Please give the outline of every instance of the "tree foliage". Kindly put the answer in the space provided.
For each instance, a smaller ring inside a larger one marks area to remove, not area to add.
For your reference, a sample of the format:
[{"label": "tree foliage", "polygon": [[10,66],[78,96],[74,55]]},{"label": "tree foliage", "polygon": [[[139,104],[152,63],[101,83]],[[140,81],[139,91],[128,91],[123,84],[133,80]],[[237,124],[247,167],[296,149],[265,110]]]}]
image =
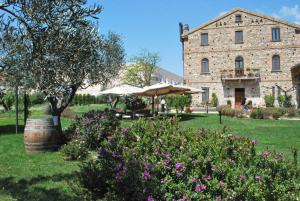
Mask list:
[{"label": "tree foliage", "polygon": [[100,34],[94,20],[102,10],[101,6],[88,7],[85,0],[25,0],[23,1],[10,1],[0,4],[0,9],[5,13],[0,17],[1,26],[0,45],[2,56],[0,60],[0,64],[5,76],[11,85],[19,84],[26,89],[37,89],[45,94],[52,107],[53,115],[59,116],[72,100],[76,92],[79,87],[85,87],[96,84],[105,84],[113,77],[117,75],[119,70],[123,63],[124,53],[122,45],[119,36],[111,32],[106,36]]},{"label": "tree foliage", "polygon": [[192,101],[192,96],[190,94],[184,95],[178,95],[174,94],[176,95],[169,95],[166,97],[167,107],[170,108],[175,108],[177,114],[180,109],[181,113],[184,109],[184,107],[187,107],[191,105]]},{"label": "tree foliage", "polygon": [[154,72],[156,66],[160,59],[158,54],[156,53],[152,53],[146,50],[142,50],[142,52],[137,56],[131,59],[131,64],[130,64],[126,67],[125,72],[122,78],[126,83],[136,86],[142,87],[146,86],[150,86],[151,82],[151,76]]}]

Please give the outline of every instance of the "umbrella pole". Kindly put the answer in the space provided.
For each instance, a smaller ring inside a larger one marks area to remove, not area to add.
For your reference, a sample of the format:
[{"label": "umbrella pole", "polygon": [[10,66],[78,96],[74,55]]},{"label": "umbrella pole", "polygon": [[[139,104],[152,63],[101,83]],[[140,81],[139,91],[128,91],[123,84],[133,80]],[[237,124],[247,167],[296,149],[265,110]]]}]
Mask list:
[{"label": "umbrella pole", "polygon": [[154,111],[154,96],[152,96],[152,112],[153,116],[155,116]]}]

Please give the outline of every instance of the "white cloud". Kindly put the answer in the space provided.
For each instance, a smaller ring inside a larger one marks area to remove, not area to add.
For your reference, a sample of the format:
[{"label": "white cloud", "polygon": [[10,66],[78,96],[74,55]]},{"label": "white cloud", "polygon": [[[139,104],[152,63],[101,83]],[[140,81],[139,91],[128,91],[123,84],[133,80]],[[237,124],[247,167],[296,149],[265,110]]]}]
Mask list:
[{"label": "white cloud", "polygon": [[282,17],[276,13],[272,13],[271,16],[278,19],[281,19]]},{"label": "white cloud", "polygon": [[300,24],[300,10],[299,5],[296,5],[292,7],[284,6],[280,9],[278,13],[273,13],[275,14],[271,15],[277,18],[279,17],[280,18],[284,18],[288,17],[292,19],[295,23]]},{"label": "white cloud", "polygon": [[223,11],[219,13],[218,16],[221,16],[227,13],[226,11]]}]

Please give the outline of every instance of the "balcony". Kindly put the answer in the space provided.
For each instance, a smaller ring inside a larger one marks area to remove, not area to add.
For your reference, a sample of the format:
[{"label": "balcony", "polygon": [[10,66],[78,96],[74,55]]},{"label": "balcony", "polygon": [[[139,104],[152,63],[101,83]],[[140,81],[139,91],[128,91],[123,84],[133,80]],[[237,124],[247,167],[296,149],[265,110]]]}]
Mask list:
[{"label": "balcony", "polygon": [[221,73],[221,80],[224,81],[252,81],[250,80],[258,81],[260,78],[260,74],[259,69],[253,68],[252,69],[248,68],[245,70],[238,69],[222,70]]}]

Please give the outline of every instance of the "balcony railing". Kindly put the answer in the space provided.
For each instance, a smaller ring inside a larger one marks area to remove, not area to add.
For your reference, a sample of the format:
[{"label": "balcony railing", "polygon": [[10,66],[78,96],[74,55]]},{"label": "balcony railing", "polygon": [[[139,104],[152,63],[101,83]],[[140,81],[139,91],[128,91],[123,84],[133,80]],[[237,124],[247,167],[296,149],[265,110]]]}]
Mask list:
[{"label": "balcony railing", "polygon": [[254,68],[252,69],[248,69],[244,70],[238,69],[222,70],[221,73],[221,79],[224,80],[256,80],[260,78],[260,74],[259,69],[254,69]]}]

